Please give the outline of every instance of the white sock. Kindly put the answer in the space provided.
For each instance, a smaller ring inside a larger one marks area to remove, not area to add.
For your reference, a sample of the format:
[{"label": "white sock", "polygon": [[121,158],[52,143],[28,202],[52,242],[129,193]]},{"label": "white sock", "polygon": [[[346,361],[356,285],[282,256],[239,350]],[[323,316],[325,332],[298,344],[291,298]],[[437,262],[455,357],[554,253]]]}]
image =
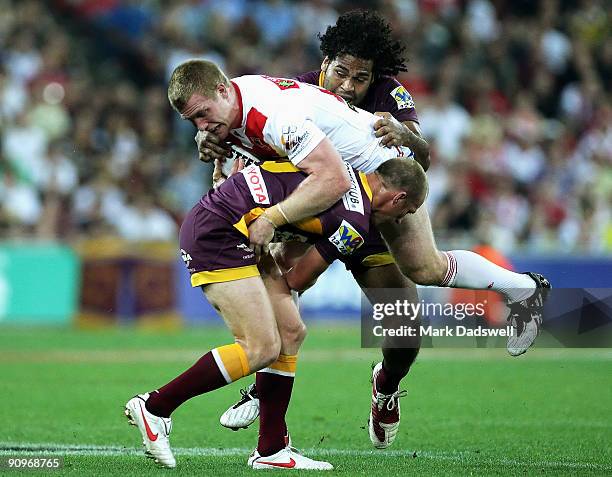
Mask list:
[{"label": "white sock", "polygon": [[444,279],[440,286],[458,288],[487,290],[488,289],[496,291],[504,295],[509,303],[525,300],[532,295],[536,287],[534,280],[527,275],[513,272],[495,264],[474,252],[463,250],[456,250],[447,252],[443,252],[446,256],[448,264],[448,269]]}]

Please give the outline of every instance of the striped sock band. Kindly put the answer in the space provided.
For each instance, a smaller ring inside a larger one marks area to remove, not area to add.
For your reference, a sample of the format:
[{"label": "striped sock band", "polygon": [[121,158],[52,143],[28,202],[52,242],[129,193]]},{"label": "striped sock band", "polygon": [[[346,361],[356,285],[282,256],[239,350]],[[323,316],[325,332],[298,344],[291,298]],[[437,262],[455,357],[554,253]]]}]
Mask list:
[{"label": "striped sock band", "polygon": [[294,377],[295,375],[297,364],[297,355],[285,355],[281,354],[275,362],[268,367],[257,372],[260,372],[274,374],[282,376],[290,377]]},{"label": "striped sock band", "polygon": [[250,374],[250,369],[247,357],[245,352],[241,345],[235,343],[230,345],[226,345],[216,348],[211,351],[214,359],[220,371],[228,384]]},{"label": "striped sock band", "polygon": [[450,252],[441,252],[446,256],[447,260],[447,264],[448,268],[444,278],[438,286],[445,287],[451,287],[454,285],[455,279],[457,275],[457,261],[454,255]]}]

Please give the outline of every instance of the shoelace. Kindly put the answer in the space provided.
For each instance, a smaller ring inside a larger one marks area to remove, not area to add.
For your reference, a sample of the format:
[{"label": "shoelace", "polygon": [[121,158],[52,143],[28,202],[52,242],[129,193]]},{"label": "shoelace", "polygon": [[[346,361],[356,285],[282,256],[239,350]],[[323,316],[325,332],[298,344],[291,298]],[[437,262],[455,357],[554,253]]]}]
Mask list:
[{"label": "shoelace", "polygon": [[257,399],[256,392],[254,392],[254,385],[250,385],[246,387],[241,389],[240,388],[241,397],[242,395],[241,401],[253,399]]},{"label": "shoelace", "polygon": [[248,401],[256,398],[257,397],[250,393],[252,393],[252,389],[252,385],[245,388],[240,389],[241,396],[242,396],[240,400],[235,404],[232,407],[234,410],[243,404]]},{"label": "shoelace", "polygon": [[404,397],[408,394],[406,390],[399,390],[389,395],[379,394],[377,398],[379,403],[387,400],[385,408],[389,411],[392,411],[397,405],[399,399]]},{"label": "shoelace", "polygon": [[170,434],[172,430],[172,426],[173,424],[171,419],[162,419],[166,432],[166,436],[167,438]]}]

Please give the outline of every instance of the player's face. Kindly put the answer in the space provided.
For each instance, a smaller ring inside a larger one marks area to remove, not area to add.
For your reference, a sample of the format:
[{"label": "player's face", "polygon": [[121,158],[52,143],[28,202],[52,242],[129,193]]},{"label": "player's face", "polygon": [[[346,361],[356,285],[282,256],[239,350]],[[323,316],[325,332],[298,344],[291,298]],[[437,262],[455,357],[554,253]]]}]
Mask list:
[{"label": "player's face", "polygon": [[229,97],[227,88],[223,85],[219,85],[224,87],[217,90],[214,97],[208,97],[195,93],[191,97],[184,108],[181,112],[181,118],[191,121],[198,130],[212,132],[221,139],[225,139],[228,135],[234,121],[235,112]]},{"label": "player's face", "polygon": [[373,212],[374,221],[377,223],[392,221],[399,221],[407,215],[415,213],[418,208],[418,205],[410,203],[410,201],[406,199],[406,194],[402,192],[398,192],[395,196],[389,197],[389,199],[379,204]]},{"label": "player's face", "polygon": [[428,188],[426,187],[422,197],[409,197],[406,192],[387,188],[383,183],[381,189],[378,190],[372,202],[372,218],[375,224],[392,221],[399,222],[407,215],[415,213],[424,203],[428,193]]},{"label": "player's face", "polygon": [[359,105],[365,97],[373,79],[373,61],[357,58],[351,55],[341,55],[332,60],[326,57],[323,62],[321,68],[324,74],[323,87],[340,96],[348,102],[355,105]]}]

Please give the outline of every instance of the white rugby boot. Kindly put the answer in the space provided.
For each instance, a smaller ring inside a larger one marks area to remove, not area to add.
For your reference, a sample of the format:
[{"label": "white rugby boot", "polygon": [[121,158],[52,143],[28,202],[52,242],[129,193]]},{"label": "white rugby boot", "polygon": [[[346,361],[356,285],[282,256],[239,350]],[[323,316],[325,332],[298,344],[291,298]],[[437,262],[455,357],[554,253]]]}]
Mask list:
[{"label": "white rugby boot", "polygon": [[240,390],[242,396],[241,399],[223,413],[220,418],[221,425],[236,431],[239,429],[246,429],[258,418],[260,410],[260,403],[257,395],[257,391],[254,383],[246,388]]},{"label": "white rugby boot", "polygon": [[319,461],[303,456],[294,448],[288,446],[278,452],[270,456],[263,457],[255,450],[248,459],[248,464],[251,468],[259,470],[264,469],[285,469],[308,470],[333,470],[333,465],[324,461]]},{"label": "white rugby boot", "polygon": [[126,403],[124,412],[130,424],[138,427],[141,433],[146,456],[154,460],[158,465],[169,468],[176,468],[176,461],[169,444],[169,436],[172,429],[172,419],[155,416],[146,410],[145,403],[149,398],[149,392],[135,396]]}]

